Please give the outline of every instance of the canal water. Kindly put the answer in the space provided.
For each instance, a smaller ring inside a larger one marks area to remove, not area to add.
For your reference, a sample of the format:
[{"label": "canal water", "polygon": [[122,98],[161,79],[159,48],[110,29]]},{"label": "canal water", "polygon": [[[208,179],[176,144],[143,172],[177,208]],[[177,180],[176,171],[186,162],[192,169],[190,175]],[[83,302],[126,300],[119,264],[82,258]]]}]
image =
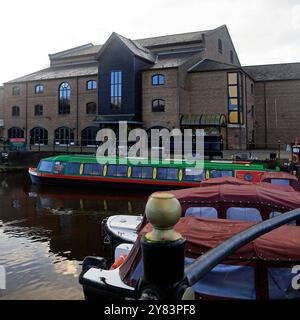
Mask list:
[{"label": "canal water", "polygon": [[81,268],[81,263],[85,256],[90,255],[102,256],[109,259],[113,256],[110,248],[103,244],[101,225],[102,220],[106,217],[115,214],[142,214],[145,206],[148,195],[127,191],[98,189],[49,187],[40,187],[31,184],[26,173],[11,174],[0,174],[0,268],[6,272],[6,290],[0,290],[0,299],[83,299],[82,287],[78,284],[78,278]]}]

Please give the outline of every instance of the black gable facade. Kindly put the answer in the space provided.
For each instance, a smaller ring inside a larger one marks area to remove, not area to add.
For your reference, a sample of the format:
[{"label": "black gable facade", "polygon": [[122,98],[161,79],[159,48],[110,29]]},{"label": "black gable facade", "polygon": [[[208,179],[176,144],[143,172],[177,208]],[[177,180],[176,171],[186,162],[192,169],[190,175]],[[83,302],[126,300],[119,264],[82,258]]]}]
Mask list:
[{"label": "black gable facade", "polygon": [[141,72],[151,67],[154,62],[154,58],[148,50],[138,46],[130,40],[113,33],[99,53],[98,58],[98,81],[99,85],[98,92],[98,110],[97,123],[104,125],[115,124],[120,120],[127,120],[129,124],[140,124],[142,111],[141,98]]}]

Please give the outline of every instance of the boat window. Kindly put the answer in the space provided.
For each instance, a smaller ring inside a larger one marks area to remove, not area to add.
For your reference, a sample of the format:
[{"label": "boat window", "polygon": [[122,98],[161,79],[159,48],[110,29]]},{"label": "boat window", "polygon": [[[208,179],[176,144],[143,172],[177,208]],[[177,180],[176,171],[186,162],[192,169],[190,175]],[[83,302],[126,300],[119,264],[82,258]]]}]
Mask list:
[{"label": "boat window", "polygon": [[[193,286],[194,291],[198,294],[206,295],[223,298],[247,299],[256,299],[255,276],[255,268],[251,266],[246,266],[230,265],[220,264],[215,267],[209,272],[198,282]],[[185,258],[185,265],[188,265],[194,262],[194,259],[189,258]]]},{"label": "boat window", "polygon": [[93,175],[102,176],[103,174],[103,169],[104,165],[96,163],[88,163],[84,165],[84,174],[87,175]]},{"label": "boat window", "polygon": [[153,168],[151,167],[143,167],[133,166],[132,169],[132,177],[135,178],[152,179],[153,173]]},{"label": "boat window", "polygon": [[53,172],[55,174],[63,174],[65,173],[66,163],[67,162],[64,162],[56,161],[54,165]]},{"label": "boat window", "polygon": [[204,180],[205,174],[204,170],[197,169],[193,168],[186,168],[185,170],[184,168],[183,180],[186,181],[200,181]]},{"label": "boat window", "polygon": [[80,172],[80,165],[82,164],[78,163],[71,163],[73,162],[69,163],[69,174],[78,174],[79,176]]},{"label": "boat window", "polygon": [[41,161],[39,168],[39,171],[48,172],[52,172],[53,168],[54,162],[50,161],[46,161],[45,160]]},{"label": "boat window", "polygon": [[282,185],[289,185],[290,183],[288,179],[271,179],[271,184]]},{"label": "boat window", "polygon": [[177,168],[157,168],[157,179],[164,180],[178,180],[178,173],[179,169]]},{"label": "boat window", "polygon": [[109,165],[108,167],[107,174],[108,176],[123,177],[127,177],[128,167],[127,165]]},{"label": "boat window", "polygon": [[253,208],[232,207],[228,209],[226,214],[226,218],[230,220],[249,221],[262,221],[262,217],[258,209],[254,208]]},{"label": "boat window", "polygon": [[212,178],[229,177],[233,177],[233,171],[227,170],[211,170],[210,173],[210,177]]},{"label": "boat window", "polygon": [[190,216],[206,218],[212,219],[216,219],[218,218],[218,214],[217,210],[213,207],[191,207],[186,210],[185,215],[186,217]]},{"label": "boat window", "polygon": [[300,277],[296,274],[300,271],[296,273],[292,273],[292,268],[269,268],[268,271],[269,298],[270,299],[300,299],[300,290],[293,289],[292,283]]}]

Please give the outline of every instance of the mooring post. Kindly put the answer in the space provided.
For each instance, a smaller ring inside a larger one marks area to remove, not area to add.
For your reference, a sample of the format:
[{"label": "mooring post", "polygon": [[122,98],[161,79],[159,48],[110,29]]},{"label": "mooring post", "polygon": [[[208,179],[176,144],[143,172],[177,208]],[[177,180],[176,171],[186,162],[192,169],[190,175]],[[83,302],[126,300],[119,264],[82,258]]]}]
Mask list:
[{"label": "mooring post", "polygon": [[143,275],[140,280],[137,289],[137,299],[148,300],[180,300],[188,288],[185,281],[184,266],[184,254],[186,241],[182,236],[174,230],[174,227],[181,217],[181,207],[179,201],[171,193],[153,193],[147,202],[145,211],[147,218],[153,227],[153,230],[145,235],[141,240],[142,255],[143,263]]}]

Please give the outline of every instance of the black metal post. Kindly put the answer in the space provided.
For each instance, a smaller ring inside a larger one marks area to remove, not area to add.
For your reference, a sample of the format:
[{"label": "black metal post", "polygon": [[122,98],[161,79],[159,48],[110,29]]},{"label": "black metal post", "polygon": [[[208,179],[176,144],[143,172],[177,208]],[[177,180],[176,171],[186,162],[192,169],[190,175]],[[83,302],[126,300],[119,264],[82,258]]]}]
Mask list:
[{"label": "black metal post", "polygon": [[184,253],[186,240],[172,229],[178,221],[181,215],[181,208],[179,202],[172,194],[164,193],[159,194],[153,194],[149,199],[146,206],[146,215],[150,222],[153,226],[153,230],[145,235],[141,241],[143,264],[143,275],[140,280],[137,289],[137,298],[143,300],[158,300],[164,299],[180,300],[187,287],[184,274]]}]

